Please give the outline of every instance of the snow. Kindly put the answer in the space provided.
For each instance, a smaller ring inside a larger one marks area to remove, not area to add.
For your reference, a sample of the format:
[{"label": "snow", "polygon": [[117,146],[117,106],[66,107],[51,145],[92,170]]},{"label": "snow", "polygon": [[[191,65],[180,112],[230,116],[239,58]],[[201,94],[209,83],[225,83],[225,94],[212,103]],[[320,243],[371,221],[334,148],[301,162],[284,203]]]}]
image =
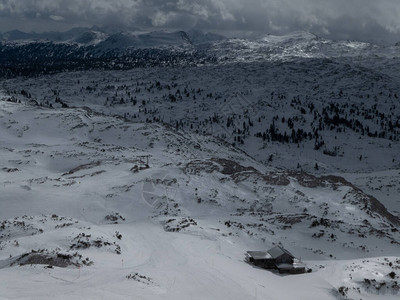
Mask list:
[{"label": "snow", "polygon": [[[253,267],[244,262],[244,253],[251,249],[268,249],[271,241],[264,243],[239,231],[231,231],[218,221],[231,216],[213,204],[201,206],[192,199],[190,190],[197,186],[202,198],[204,192],[218,189],[221,203],[232,203],[225,194],[248,196],[251,189],[247,182],[237,186],[221,184],[211,178],[182,174],[179,168],[168,168],[168,178],[177,178],[178,192],[160,189],[156,183],[154,195],[174,197],[184,215],[194,216],[196,223],[177,232],[165,231],[162,225],[164,218],[140,196],[143,178],[157,178],[157,169],[175,155],[160,149],[166,130],[154,124],[150,137],[156,140],[153,148],[141,151],[138,144],[147,144],[135,137],[147,131],[149,125],[125,124],[135,131],[127,130],[125,134],[134,135],[132,139],[115,139],[111,129],[104,131],[111,123],[115,129],[124,125],[110,117],[89,115],[81,109],[49,110],[21,104],[0,102],[2,125],[2,165],[19,168],[19,172],[2,173],[2,198],[0,216],[4,220],[11,216],[34,216],[10,219],[10,223],[23,220],[28,229],[16,231],[19,227],[11,226],[9,237],[1,240],[0,261],[37,249],[62,249],[68,253],[76,251],[69,248],[80,232],[91,236],[88,241],[99,239],[112,244],[98,248],[92,246],[77,252],[95,263],[91,266],[45,269],[43,265],[3,267],[0,271],[1,295],[5,298],[87,298],[110,297],[117,299],[129,299],[133,295],[140,299],[290,299],[296,296],[309,299],[334,298],[332,291],[342,285],[343,269],[351,263],[359,264],[357,260],[332,261],[328,259],[320,263],[309,259],[319,257],[301,247],[302,243],[288,232],[289,249],[301,256],[315,272],[303,275],[285,276]],[[151,154],[151,169],[141,171],[136,175],[129,172],[130,159],[148,150]],[[326,190],[305,189],[293,182],[290,188],[301,189],[312,200],[335,198],[335,191],[330,197]],[[109,224],[103,217],[117,211],[125,220],[117,218],[119,224]],[[37,125],[18,138],[19,122]],[[377,253],[395,254],[397,247],[390,251],[389,245],[385,242]],[[95,132],[102,133],[103,144],[81,142],[94,140]],[[179,218],[180,213],[171,209],[166,219]],[[255,164],[243,155],[231,153],[249,164]],[[83,168],[75,168],[94,160],[102,162]],[[95,150],[107,146],[115,151],[99,152]],[[351,251],[343,256],[354,257],[362,253]],[[114,242],[121,247],[121,255],[116,254]],[[288,210],[284,203],[280,209],[277,202],[276,211]],[[83,122],[95,131],[88,131],[85,126],[75,126]],[[10,119],[18,120],[17,124],[6,125]],[[324,264],[324,269],[317,269],[313,265]],[[125,276],[136,273],[140,275],[129,279]],[[282,286],[292,286],[282,294]],[[312,240],[309,236],[305,244],[311,246]],[[116,231],[122,235],[121,241],[116,238]],[[185,187],[184,180],[194,181]],[[351,286],[358,286],[357,282],[350,281]],[[198,184],[207,187],[203,192]],[[281,232],[277,240],[284,238]]]},{"label": "snow", "polygon": [[[386,138],[373,138],[348,129],[344,132],[320,129],[327,151],[339,146],[336,157],[314,150],[314,141],[295,144],[262,141],[253,135],[258,131],[267,128],[276,114],[280,114],[275,124],[282,131],[288,128],[282,117],[296,119],[296,128],[309,128],[314,115],[300,112],[301,105],[290,103],[297,95],[306,103],[312,102],[320,112],[330,102],[341,104],[348,101],[366,112],[376,103],[376,111],[395,121],[399,112],[398,100],[393,96],[399,87],[394,70],[397,62],[390,62],[386,69],[376,61],[351,64],[348,60],[323,63],[308,58],[314,52],[325,57],[332,47],[362,51],[373,46],[351,42],[333,43],[305,33],[296,33],[286,37],[264,37],[256,41],[234,39],[214,42],[217,48],[227,43],[235,44],[237,58],[246,61],[246,54],[260,60],[265,53],[256,51],[270,44],[286,47],[279,62],[260,64],[227,64],[212,66],[165,68],[139,68],[127,71],[106,71],[69,72],[33,78],[4,79],[1,84],[0,104],[0,299],[294,299],[398,299],[400,260],[399,255],[399,169],[398,161],[399,141]],[[258,268],[245,262],[245,253],[250,250],[264,251],[281,244],[313,271],[299,275],[288,275]],[[45,259],[66,256],[71,264],[64,268],[44,264],[18,265],[30,255]],[[254,123],[242,144],[233,145],[231,130],[241,128],[246,114]],[[168,100],[168,92],[178,97],[177,89],[191,92],[175,102]],[[214,117],[221,111],[220,122],[204,122]],[[316,77],[321,85],[311,93]],[[374,120],[367,120],[369,126],[379,128]],[[228,116],[233,118],[231,127],[226,126]],[[288,57],[302,61],[287,63]],[[364,70],[362,66],[368,64],[371,69]],[[318,161],[319,171],[313,168]],[[137,103],[129,102],[135,96]]]}]

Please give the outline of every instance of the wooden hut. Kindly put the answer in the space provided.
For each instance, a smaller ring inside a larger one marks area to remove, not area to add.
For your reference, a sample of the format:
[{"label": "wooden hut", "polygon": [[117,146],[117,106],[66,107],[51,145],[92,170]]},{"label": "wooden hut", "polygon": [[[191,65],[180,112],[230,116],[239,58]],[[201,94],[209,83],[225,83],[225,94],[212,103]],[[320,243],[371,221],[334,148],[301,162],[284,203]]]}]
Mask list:
[{"label": "wooden hut", "polygon": [[281,273],[286,273],[297,274],[304,273],[306,269],[305,265],[295,261],[295,257],[286,249],[280,246],[276,246],[267,251],[246,251],[246,261],[260,267],[267,269],[277,269]]}]

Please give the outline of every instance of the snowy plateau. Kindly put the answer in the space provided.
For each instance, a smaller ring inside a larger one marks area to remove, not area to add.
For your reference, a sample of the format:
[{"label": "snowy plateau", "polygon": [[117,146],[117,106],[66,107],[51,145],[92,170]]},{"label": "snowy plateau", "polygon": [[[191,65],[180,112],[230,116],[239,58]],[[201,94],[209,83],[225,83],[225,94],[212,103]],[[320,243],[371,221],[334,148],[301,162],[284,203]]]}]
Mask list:
[{"label": "snowy plateau", "polygon": [[[375,45],[353,41],[330,41],[303,31],[284,36],[256,36],[247,39],[229,38],[197,31],[180,32],[117,32],[96,27],[88,29],[79,28],[63,34],[27,34],[20,32],[3,33],[0,39],[0,299],[382,299],[400,299],[400,47]],[[247,250],[267,250],[276,245],[285,247],[307,266],[306,274],[290,275],[260,268],[245,262]]]}]

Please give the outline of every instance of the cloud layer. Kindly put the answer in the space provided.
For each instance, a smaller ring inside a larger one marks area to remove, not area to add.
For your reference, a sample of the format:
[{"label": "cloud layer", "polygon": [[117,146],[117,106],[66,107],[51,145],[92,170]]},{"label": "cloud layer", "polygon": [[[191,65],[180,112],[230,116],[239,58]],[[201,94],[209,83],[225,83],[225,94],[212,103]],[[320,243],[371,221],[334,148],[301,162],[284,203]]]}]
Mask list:
[{"label": "cloud layer", "polygon": [[400,4],[398,0],[244,0],[82,0],[0,0],[0,27],[2,31],[15,29],[43,31],[67,29],[74,26],[107,25],[122,25],[130,27],[149,28],[178,28],[183,29],[195,27],[200,29],[239,32],[253,31],[277,34],[281,34],[297,30],[307,30],[334,39],[352,39],[394,42],[400,40]]}]

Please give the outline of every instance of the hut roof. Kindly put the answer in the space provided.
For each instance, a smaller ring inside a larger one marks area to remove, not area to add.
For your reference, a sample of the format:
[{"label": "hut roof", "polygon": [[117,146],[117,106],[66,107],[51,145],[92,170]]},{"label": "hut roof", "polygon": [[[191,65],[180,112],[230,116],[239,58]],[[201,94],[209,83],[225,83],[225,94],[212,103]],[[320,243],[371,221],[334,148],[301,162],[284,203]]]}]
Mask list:
[{"label": "hut roof", "polygon": [[268,252],[272,258],[277,258],[286,253],[287,254],[293,258],[295,257],[287,250],[280,246],[276,246],[268,250]]},{"label": "hut roof", "polygon": [[272,258],[270,254],[266,251],[247,251],[247,254],[254,259],[258,260],[261,259],[270,259]]}]

